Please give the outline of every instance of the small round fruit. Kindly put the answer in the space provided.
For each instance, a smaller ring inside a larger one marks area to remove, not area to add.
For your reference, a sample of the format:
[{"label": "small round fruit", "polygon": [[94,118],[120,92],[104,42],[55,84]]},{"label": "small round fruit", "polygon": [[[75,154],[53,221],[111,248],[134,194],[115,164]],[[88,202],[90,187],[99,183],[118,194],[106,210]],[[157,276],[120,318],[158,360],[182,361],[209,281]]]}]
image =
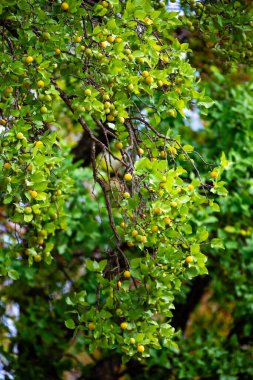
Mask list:
[{"label": "small round fruit", "polygon": [[215,179],[218,178],[218,174],[219,175],[217,171],[212,171],[211,173],[211,177]]},{"label": "small round fruit", "polygon": [[32,213],[32,208],[30,207],[26,207],[24,211],[26,215],[27,214],[28,215]]},{"label": "small round fruit", "polygon": [[128,324],[126,323],[128,322],[122,322],[120,325],[121,329],[123,329],[123,330],[127,329]]},{"label": "small round fruit", "polygon": [[120,288],[122,285],[122,283],[123,282],[119,281],[117,283],[118,288]]},{"label": "small round fruit", "polygon": [[113,43],[115,41],[115,37],[114,37],[110,35],[110,36],[107,37],[107,41],[110,43]]},{"label": "small round fruit", "polygon": [[52,97],[51,96],[47,94],[47,96],[46,94],[44,99],[46,100],[44,101],[51,102],[52,101]]},{"label": "small round fruit", "polygon": [[34,261],[37,262],[41,262],[42,258],[41,255],[38,254],[34,256]]},{"label": "small round fruit", "polygon": [[147,237],[145,236],[141,236],[141,241],[142,243],[146,243],[147,241]]},{"label": "small round fruit", "polygon": [[85,95],[88,96],[90,96],[92,92],[91,91],[90,89],[86,89],[85,91]]},{"label": "small round fruit", "polygon": [[136,245],[132,242],[127,242],[127,246],[130,247],[134,247]]},{"label": "small round fruit", "polygon": [[61,5],[61,9],[64,11],[67,11],[69,8],[69,4],[67,2],[63,2]]},{"label": "small round fruit", "polygon": [[130,271],[126,270],[128,271],[124,271],[123,275],[125,279],[126,277],[127,279],[131,277],[131,275]]},{"label": "small round fruit", "polygon": [[123,124],[125,122],[125,118],[124,117],[120,117],[118,118],[119,122]]},{"label": "small round fruit", "polygon": [[169,116],[174,117],[176,117],[177,113],[176,114],[176,110],[170,110],[169,112]]},{"label": "small round fruit", "polygon": [[59,48],[55,48],[55,53],[56,55],[60,55],[61,51]]},{"label": "small round fruit", "polygon": [[158,227],[156,224],[155,226],[152,226],[151,230],[153,230],[151,231],[155,233],[158,232]]},{"label": "small round fruit", "polygon": [[143,77],[145,78],[150,76],[149,72],[147,71],[143,71],[142,74]]},{"label": "small round fruit", "polygon": [[130,173],[126,173],[124,176],[125,181],[131,181],[132,179],[132,175]]},{"label": "small round fruit", "polygon": [[0,121],[0,125],[1,125],[5,126],[7,123],[8,122],[4,119],[1,119]]},{"label": "small round fruit", "polygon": [[109,3],[106,1],[102,1],[102,5],[104,8],[108,8],[109,7]]},{"label": "small round fruit", "polygon": [[145,78],[145,82],[148,84],[150,84],[154,82],[154,81],[153,77],[149,76]]},{"label": "small round fruit", "polygon": [[194,186],[191,184],[188,185],[188,190],[191,191],[195,190],[194,189]]},{"label": "small round fruit", "polygon": [[123,196],[125,196],[123,197],[127,199],[130,198],[130,193],[128,192],[124,192]]},{"label": "small round fruit", "polygon": [[123,148],[123,144],[121,142],[117,142],[116,144],[115,142],[115,148],[121,150]]},{"label": "small round fruit", "polygon": [[143,353],[145,351],[145,347],[142,345],[138,345],[137,350],[138,352]]},{"label": "small round fruit", "polygon": [[6,94],[10,94],[13,93],[13,87],[9,86],[7,87],[6,87],[4,91]]},{"label": "small round fruit", "polygon": [[92,322],[91,321],[88,325],[88,329],[91,331],[95,330],[95,324]]},{"label": "small round fruit", "polygon": [[134,88],[133,84],[129,84],[127,88],[128,88],[129,91],[133,91],[134,89]]},{"label": "small round fruit", "polygon": [[81,49],[80,47],[81,51],[85,51],[85,46],[83,45],[81,45]]},{"label": "small round fruit", "polygon": [[108,42],[106,41],[102,41],[101,43],[101,47],[104,49],[108,46]]},{"label": "small round fruit", "polygon": [[171,223],[171,219],[169,217],[165,217],[164,220],[164,222],[166,225]]},{"label": "small round fruit", "polygon": [[110,98],[109,94],[103,94],[103,100],[107,100],[106,101],[110,99]]},{"label": "small round fruit", "polygon": [[193,262],[194,260],[193,256],[187,256],[185,260],[186,263],[188,264]]},{"label": "small round fruit", "polygon": [[114,41],[116,43],[121,43],[122,42],[122,38],[120,37],[116,37]]},{"label": "small round fruit", "polygon": [[145,61],[143,57],[139,57],[141,58],[138,58],[138,62],[141,64],[144,64]]},{"label": "small round fruit", "polygon": [[76,36],[74,42],[76,43],[80,43],[82,39],[82,37],[80,36]]},{"label": "small round fruit", "polygon": [[35,147],[38,148],[44,147],[42,146],[44,145],[42,141],[38,141],[35,143]]},{"label": "small round fruit", "polygon": [[148,25],[152,25],[153,23],[153,22],[149,17],[145,17],[144,20],[144,22]]},{"label": "small round fruit", "polygon": [[131,344],[135,344],[135,338],[130,338],[130,342]]},{"label": "small round fruit", "polygon": [[45,85],[45,84],[43,80],[39,80],[37,83],[37,85],[39,88],[43,88]]},{"label": "small round fruit", "polygon": [[35,59],[31,56],[27,56],[29,57],[26,57],[25,62],[28,63],[28,64],[33,62],[34,60]]},{"label": "small round fruit", "polygon": [[170,203],[170,206],[174,208],[177,207],[177,202],[173,201]]},{"label": "small round fruit", "polygon": [[111,114],[108,114],[107,119],[109,122],[114,121],[115,117]]},{"label": "small round fruit", "polygon": [[137,230],[133,230],[131,234],[132,234],[133,238],[134,237],[138,235],[138,231]]},{"label": "small round fruit", "polygon": [[158,80],[158,86],[161,87],[164,85],[163,81],[162,80]]},{"label": "small round fruit", "polygon": [[8,170],[12,167],[11,166],[9,162],[5,162],[7,163],[3,163],[5,164],[3,165],[6,170]]},{"label": "small round fruit", "polygon": [[158,207],[154,209],[154,213],[157,215],[161,215],[162,213],[162,212],[161,208]]},{"label": "small round fruit", "polygon": [[46,114],[48,111],[47,107],[43,106],[42,106],[40,110],[42,114]]},{"label": "small round fruit", "polygon": [[24,137],[23,133],[19,132],[19,134],[18,132],[16,136],[18,140],[19,138],[20,140],[24,139]]},{"label": "small round fruit", "polygon": [[29,164],[27,168],[28,171],[32,171],[33,167],[32,168],[32,164]]},{"label": "small round fruit", "polygon": [[143,155],[144,154],[144,150],[141,148],[140,147],[138,151],[139,155]]},{"label": "small round fruit", "polygon": [[120,225],[121,228],[125,228],[126,226],[125,222],[121,222]]},{"label": "small round fruit", "polygon": [[31,196],[34,200],[38,195],[37,191],[33,190],[31,190],[30,193]]}]

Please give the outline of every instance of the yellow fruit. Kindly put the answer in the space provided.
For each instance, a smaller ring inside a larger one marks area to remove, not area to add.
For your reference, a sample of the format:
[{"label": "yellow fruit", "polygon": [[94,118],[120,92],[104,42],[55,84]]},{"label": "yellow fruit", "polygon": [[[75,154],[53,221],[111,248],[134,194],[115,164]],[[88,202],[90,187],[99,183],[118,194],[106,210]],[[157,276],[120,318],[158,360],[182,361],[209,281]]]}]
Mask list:
[{"label": "yellow fruit", "polygon": [[31,196],[34,200],[36,198],[38,194],[37,191],[33,190],[31,190],[30,193]]},{"label": "yellow fruit", "polygon": [[103,41],[102,40],[101,45],[102,48],[106,48],[108,46],[108,42],[107,41]]},{"label": "yellow fruit", "polygon": [[146,243],[147,241],[147,237],[145,236],[141,236],[141,241],[142,243]]},{"label": "yellow fruit", "polygon": [[120,225],[121,228],[125,228],[126,226],[125,222],[121,222]]},{"label": "yellow fruit", "polygon": [[153,22],[150,18],[146,17],[145,16],[144,21],[147,25],[152,25],[153,23]]},{"label": "yellow fruit", "polygon": [[23,133],[19,132],[19,134],[18,132],[16,136],[18,140],[19,138],[20,140],[24,139],[24,137]]},{"label": "yellow fruit", "polygon": [[59,48],[56,48],[55,50],[55,54],[58,55],[60,55],[61,51]]},{"label": "yellow fruit", "polygon": [[91,331],[95,330],[95,324],[92,322],[91,321],[88,325],[88,329]]},{"label": "yellow fruit", "polygon": [[169,217],[165,217],[164,220],[165,225],[166,224],[170,224],[171,223],[171,219]]},{"label": "yellow fruit", "polygon": [[118,118],[119,122],[123,124],[125,122],[125,118],[124,117],[120,117]]},{"label": "yellow fruit", "polygon": [[173,201],[170,203],[170,206],[174,208],[177,207],[177,202]]},{"label": "yellow fruit", "polygon": [[145,351],[145,347],[142,345],[138,345],[137,347],[137,351],[141,353],[143,353]]},{"label": "yellow fruit", "polygon": [[74,43],[80,43],[82,39],[82,37],[80,36],[76,36],[74,41],[76,42]]},{"label": "yellow fruit", "polygon": [[115,117],[111,114],[110,113],[107,117],[107,120],[111,122],[112,121],[114,121]]},{"label": "yellow fruit", "polygon": [[158,86],[161,87],[164,85],[163,81],[162,80],[158,80]]},{"label": "yellow fruit", "polygon": [[40,262],[42,259],[41,255],[38,255],[38,254],[34,256],[34,261],[36,262]]},{"label": "yellow fruit", "polygon": [[108,36],[107,39],[107,40],[109,43],[113,43],[115,39],[116,38],[112,36]]},{"label": "yellow fruit", "polygon": [[123,282],[119,281],[117,283],[118,288],[120,288],[122,285],[122,283]]},{"label": "yellow fruit", "polygon": [[154,226],[151,228],[152,232],[158,232],[158,226]]},{"label": "yellow fruit", "polygon": [[13,91],[13,87],[9,86],[10,87],[6,87],[4,91],[6,94],[11,94]]},{"label": "yellow fruit", "polygon": [[138,235],[138,231],[137,230],[133,230],[131,234],[132,234],[133,238],[134,237]]},{"label": "yellow fruit", "polygon": [[128,55],[132,54],[131,53],[131,50],[129,49],[125,49],[125,53]]},{"label": "yellow fruit", "polygon": [[161,215],[162,213],[161,207],[160,209],[159,207],[154,209],[154,213],[157,215]]},{"label": "yellow fruit", "polygon": [[131,344],[135,344],[135,338],[130,338],[130,342]]},{"label": "yellow fruit", "polygon": [[28,56],[27,58],[26,56],[25,62],[28,63],[32,63],[34,60],[32,56]]},{"label": "yellow fruit", "polygon": [[176,155],[177,153],[177,149],[173,147],[170,149],[170,151],[172,155]]},{"label": "yellow fruit", "polygon": [[132,175],[130,173],[126,173],[124,176],[125,181],[131,181],[132,179]]},{"label": "yellow fruit", "polygon": [[7,163],[3,163],[5,164],[3,165],[6,170],[9,170],[11,167],[10,163],[6,162]]},{"label": "yellow fruit", "polygon": [[215,179],[218,178],[218,174],[219,175],[217,171],[212,171],[211,173],[211,177]]},{"label": "yellow fruit", "polygon": [[160,154],[161,157],[165,157],[166,156],[166,152],[165,151],[161,151]]},{"label": "yellow fruit", "polygon": [[81,51],[85,51],[85,46],[83,45],[81,45]]},{"label": "yellow fruit", "polygon": [[193,191],[194,190],[194,186],[191,184],[188,185],[188,190]]},{"label": "yellow fruit", "polygon": [[149,77],[149,72],[148,71],[144,71],[143,70],[142,75],[144,78]]},{"label": "yellow fruit", "polygon": [[162,54],[161,59],[164,63],[168,63],[169,61],[169,57],[167,55],[163,55]]},{"label": "yellow fruit", "polygon": [[128,59],[131,61],[135,60],[134,59],[134,57],[131,53],[129,56],[128,54]]},{"label": "yellow fruit", "polygon": [[44,145],[42,141],[38,141],[35,143],[35,147],[38,148],[44,147],[42,146]]},{"label": "yellow fruit", "polygon": [[160,182],[159,186],[162,188],[166,186],[166,182]]},{"label": "yellow fruit", "polygon": [[104,8],[108,8],[109,6],[108,2],[106,1],[102,1],[102,5]]},{"label": "yellow fruit", "polygon": [[33,168],[31,164],[29,164],[27,168],[28,171],[32,171],[32,167]]},{"label": "yellow fruit", "polygon": [[144,154],[144,150],[141,148],[139,148],[138,153],[139,151],[139,155],[143,155]]},{"label": "yellow fruit", "polygon": [[145,61],[144,58],[140,57],[139,59],[138,57],[138,61],[140,64],[144,64]]},{"label": "yellow fruit", "polygon": [[121,43],[122,42],[122,38],[118,37],[116,37],[114,41],[116,43]]},{"label": "yellow fruit", "polygon": [[1,119],[0,121],[0,125],[1,125],[5,126],[7,122],[5,119]]},{"label": "yellow fruit", "polygon": [[43,88],[45,85],[45,84],[43,80],[39,80],[37,83],[37,85],[39,88]]},{"label": "yellow fruit", "polygon": [[88,96],[90,96],[92,92],[91,91],[90,89],[86,89],[85,91],[85,95]]},{"label": "yellow fruit", "polygon": [[131,275],[130,271],[126,270],[128,271],[124,271],[123,275],[125,279],[126,277],[127,279],[131,277]]},{"label": "yellow fruit", "polygon": [[127,242],[128,247],[134,247],[135,244],[132,242]]},{"label": "yellow fruit", "polygon": [[121,142],[117,142],[116,144],[115,142],[115,148],[120,150],[121,149],[123,148],[123,144]]},{"label": "yellow fruit", "polygon": [[69,4],[67,2],[63,2],[61,5],[61,9],[64,11],[67,11],[69,8]]},{"label": "yellow fruit", "polygon": [[145,78],[145,82],[148,84],[154,83],[152,82],[154,81],[153,77],[149,76]]},{"label": "yellow fruit", "polygon": [[44,243],[44,239],[42,238],[38,238],[37,242],[38,242],[39,245],[42,245]]},{"label": "yellow fruit", "polygon": [[122,322],[120,325],[121,329],[124,329],[122,330],[127,329],[128,324],[126,322]]},{"label": "yellow fruit", "polygon": [[124,198],[128,199],[129,197],[130,199],[130,193],[126,192],[123,194]]},{"label": "yellow fruit", "polygon": [[187,256],[185,260],[186,264],[187,262],[188,264],[193,262],[194,260],[193,256]]}]

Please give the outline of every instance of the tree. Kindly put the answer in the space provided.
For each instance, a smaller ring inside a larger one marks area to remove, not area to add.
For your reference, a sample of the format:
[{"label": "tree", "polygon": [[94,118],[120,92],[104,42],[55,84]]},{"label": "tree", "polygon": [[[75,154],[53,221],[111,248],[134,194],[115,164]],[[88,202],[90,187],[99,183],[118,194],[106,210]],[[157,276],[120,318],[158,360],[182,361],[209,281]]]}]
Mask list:
[{"label": "tree", "polygon": [[[236,95],[230,92],[229,76],[237,63],[247,64],[253,55],[249,51],[252,11],[250,3],[227,2],[211,5],[207,2],[180,2],[185,16],[168,11],[158,1],[75,1],[59,3],[42,1],[3,2],[0,20],[2,39],[1,72],[1,170],[0,174],[2,241],[0,248],[3,301],[5,313],[12,302],[20,306],[16,322],[17,336],[9,338],[9,325],[3,322],[4,364],[7,371],[15,373],[15,378],[61,378],[63,371],[77,366],[83,374],[88,370],[77,355],[84,350],[96,356],[101,348],[109,354],[109,359],[92,368],[98,379],[107,370],[108,376],[117,377],[121,371],[119,362],[128,363],[131,357],[142,362],[147,356],[157,364],[155,350],[161,349],[166,358],[178,351],[178,332],[174,327],[185,328],[190,315],[201,297],[208,277],[194,277],[207,274],[206,255],[210,257],[215,283],[212,288],[219,287],[219,275],[224,275],[222,262],[218,266],[216,254],[223,248],[222,238],[227,249],[239,249],[230,239],[231,226],[224,225],[233,197],[222,200],[227,194],[222,177],[224,168],[229,174],[233,156],[227,138],[222,149],[212,144],[217,132],[223,134],[224,109],[233,110],[229,104],[230,98],[244,96],[244,88],[239,85]],[[214,127],[214,132],[204,134],[204,150],[182,125],[187,109],[198,109],[204,119]],[[193,300],[184,306],[177,301],[174,318],[183,310],[185,317],[172,321],[176,298],[184,297],[192,286]],[[241,228],[232,226],[244,239],[252,233],[242,222]],[[208,96],[200,83],[194,67],[198,68],[203,80],[210,83]],[[181,378],[186,378],[185,370],[175,356],[173,364]],[[221,60],[226,60],[222,73],[209,66],[220,64]],[[107,368],[111,354],[115,365],[112,372]],[[223,205],[220,225],[215,213],[221,211],[218,202]],[[200,42],[206,51],[204,58],[198,51]],[[199,375],[197,365],[189,376]],[[234,47],[230,45],[234,37],[239,43]],[[223,88],[226,84],[227,94],[223,102]],[[233,113],[227,117],[233,128]],[[127,364],[129,373],[135,360]],[[224,300],[222,293],[218,298],[221,305]],[[182,349],[183,362],[188,360]],[[240,313],[239,321],[247,316]],[[242,359],[247,361],[248,350]],[[210,55],[209,65],[204,60]],[[229,184],[231,174],[226,175]]]}]

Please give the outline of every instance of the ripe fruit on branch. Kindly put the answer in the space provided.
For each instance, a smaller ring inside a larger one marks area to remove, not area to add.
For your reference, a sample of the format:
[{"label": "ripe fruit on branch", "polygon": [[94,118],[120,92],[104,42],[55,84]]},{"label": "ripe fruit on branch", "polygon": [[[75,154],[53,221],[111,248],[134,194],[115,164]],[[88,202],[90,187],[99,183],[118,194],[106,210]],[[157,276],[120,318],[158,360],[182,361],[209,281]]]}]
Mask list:
[{"label": "ripe fruit on branch", "polygon": [[11,166],[9,162],[5,162],[7,163],[3,163],[5,164],[3,165],[6,170],[8,170],[12,167]]},{"label": "ripe fruit on branch", "polygon": [[142,345],[138,345],[137,350],[138,352],[143,353],[145,351],[145,347]]},{"label": "ripe fruit on branch", "polygon": [[34,200],[36,198],[38,194],[37,191],[33,190],[31,190],[30,193],[31,196]]},{"label": "ripe fruit on branch", "polygon": [[28,64],[33,62],[34,60],[35,59],[31,56],[27,56],[29,57],[26,57],[25,62],[28,63]]},{"label": "ripe fruit on branch", "polygon": [[193,262],[194,260],[193,256],[187,256],[185,260],[186,263],[188,264]]},{"label": "ripe fruit on branch", "polygon": [[117,142],[116,144],[115,142],[115,148],[120,150],[121,149],[123,148],[123,144],[121,142]]},{"label": "ripe fruit on branch", "polygon": [[154,213],[157,215],[161,215],[162,213],[161,207],[160,209],[159,207],[154,209]]},{"label": "ripe fruit on branch", "polygon": [[170,205],[171,207],[176,208],[177,206],[177,202],[173,201],[170,203]]},{"label": "ripe fruit on branch", "polygon": [[19,138],[20,140],[24,139],[24,137],[23,133],[19,132],[19,134],[18,132],[16,136],[18,140]]},{"label": "ripe fruit on branch", "polygon": [[69,4],[67,2],[63,2],[61,5],[61,9],[64,11],[67,11],[69,8]]},{"label": "ripe fruit on branch", "polygon": [[211,173],[211,177],[215,179],[218,178],[218,174],[219,175],[217,171],[212,171]]},{"label": "ripe fruit on branch", "polygon": [[124,271],[123,275],[125,279],[126,277],[127,279],[131,277],[131,275],[130,271],[126,270],[128,271]]},{"label": "ripe fruit on branch", "polygon": [[95,330],[95,324],[92,322],[91,321],[88,325],[88,329],[91,331]]},{"label": "ripe fruit on branch", "polygon": [[130,199],[130,193],[126,192],[123,194],[124,198],[128,199],[129,197]]},{"label": "ripe fruit on branch", "polygon": [[37,85],[39,88],[43,88],[45,85],[45,84],[43,80],[39,80],[37,83]]},{"label": "ripe fruit on branch", "polygon": [[128,322],[122,322],[120,325],[121,329],[123,329],[123,330],[127,329],[128,324],[126,323]]},{"label": "ripe fruit on branch", "polygon": [[132,179],[132,175],[130,173],[126,173],[124,176],[125,181],[131,181]]},{"label": "ripe fruit on branch", "polygon": [[90,96],[92,92],[91,91],[90,89],[86,89],[85,91],[85,95],[88,96]]}]

